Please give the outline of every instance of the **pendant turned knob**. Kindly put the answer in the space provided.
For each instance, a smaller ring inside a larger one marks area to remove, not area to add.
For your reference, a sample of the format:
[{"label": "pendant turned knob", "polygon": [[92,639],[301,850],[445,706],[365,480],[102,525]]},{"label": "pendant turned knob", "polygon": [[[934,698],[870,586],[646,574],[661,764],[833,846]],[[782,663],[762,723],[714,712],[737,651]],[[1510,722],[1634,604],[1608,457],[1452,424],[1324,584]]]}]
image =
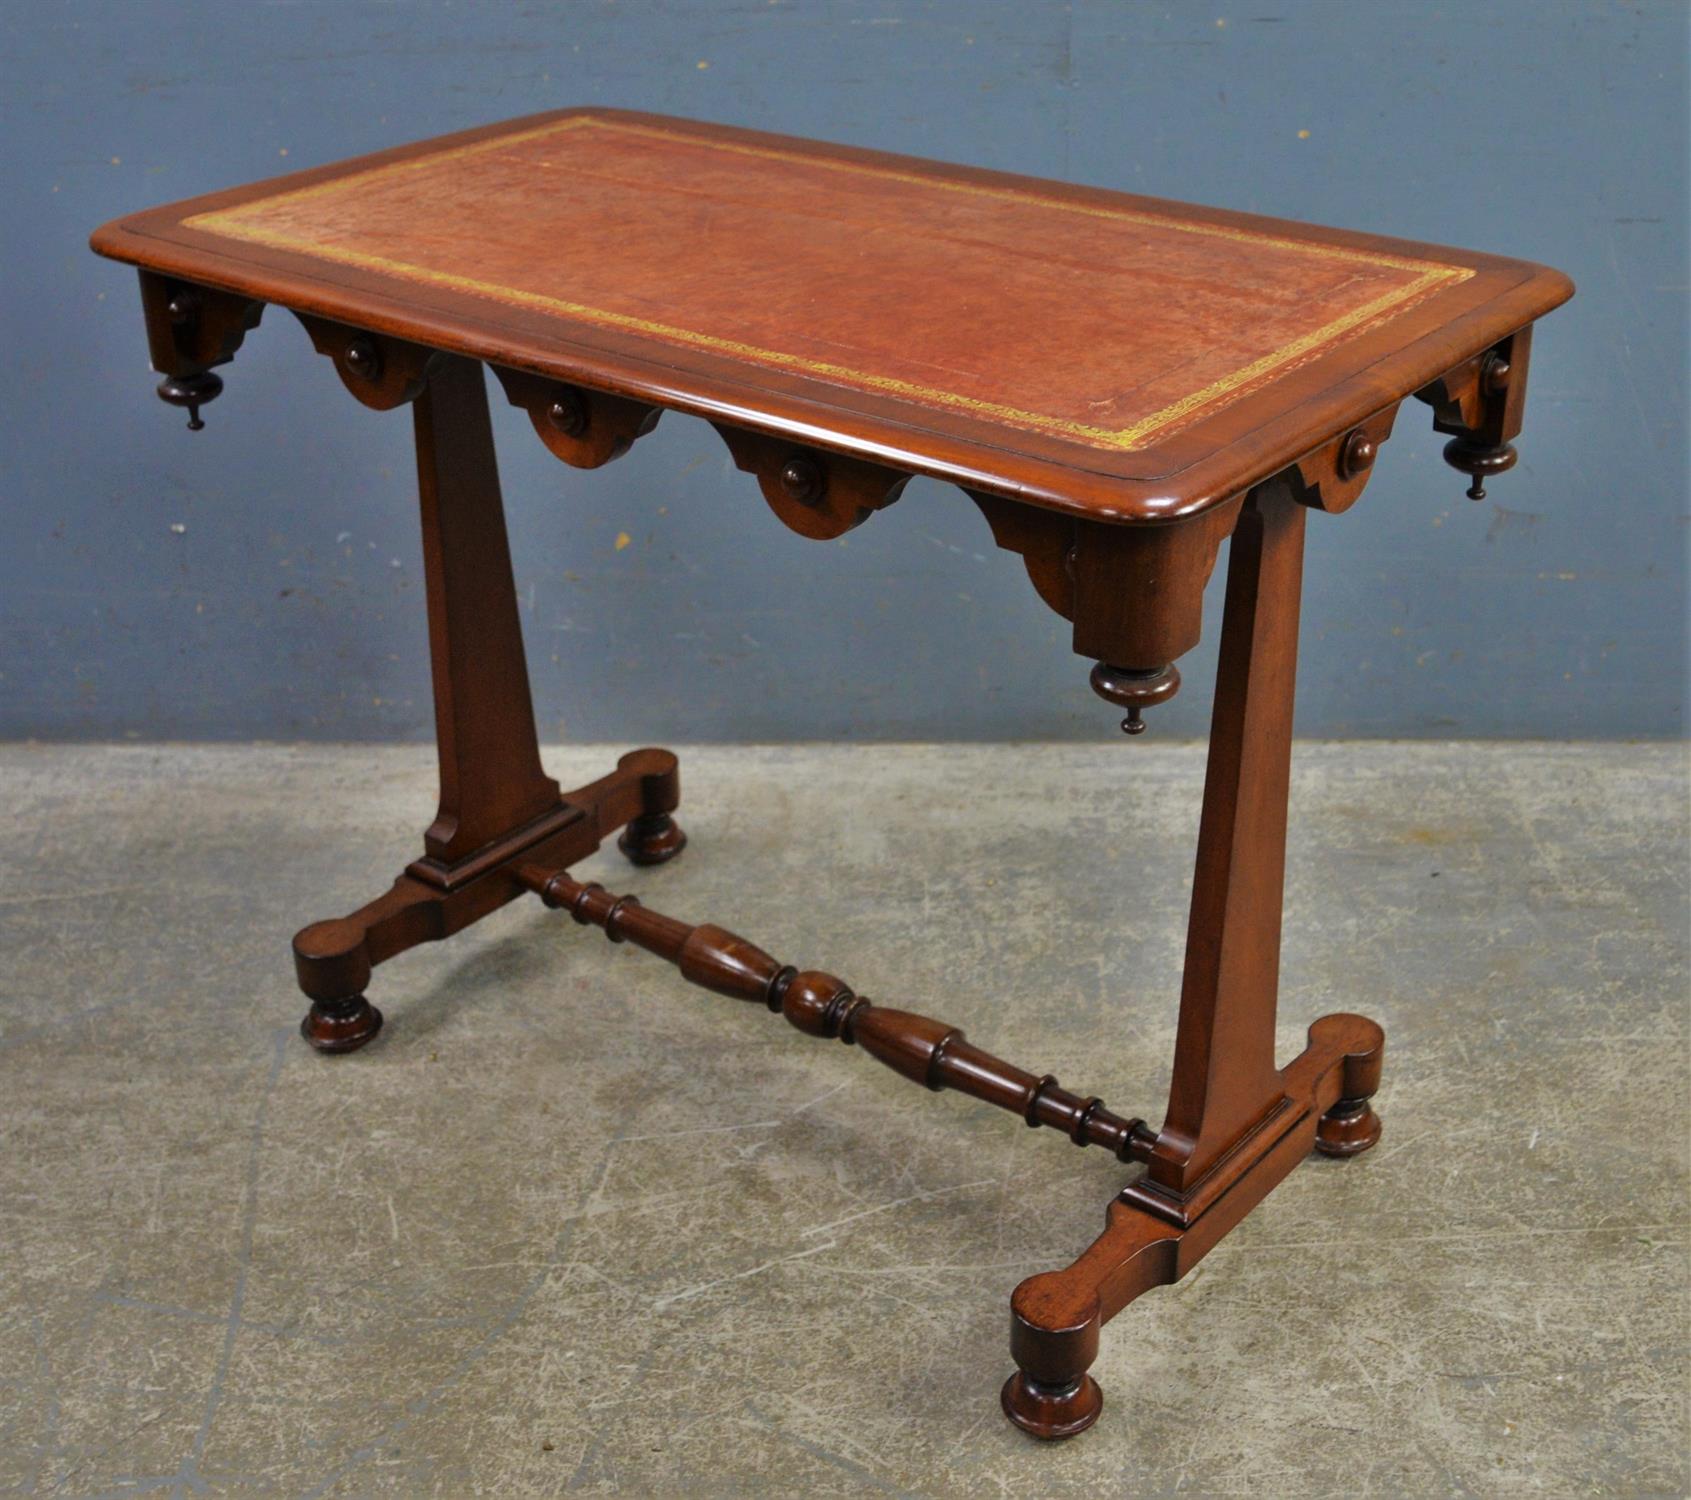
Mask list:
[{"label": "pendant turned knob", "polygon": [[1517,461],[1517,452],[1513,444],[1508,443],[1492,446],[1476,443],[1469,439],[1459,437],[1451,440],[1443,450],[1444,461],[1450,466],[1473,477],[1472,482],[1466,492],[1466,497],[1477,502],[1487,497],[1483,482],[1487,477],[1504,472],[1513,467]]},{"label": "pendant turned knob", "polygon": [[784,492],[796,502],[810,507],[821,502],[826,488],[826,479],[824,471],[814,458],[806,454],[795,454],[786,461],[780,472],[780,483]]},{"label": "pendant turned knob", "polygon": [[157,386],[157,395],[166,403],[187,409],[189,415],[188,428],[194,431],[202,430],[205,424],[199,415],[199,408],[216,398],[223,391],[223,380],[209,371],[182,376],[168,376]]},{"label": "pendant turned knob", "polygon": [[559,391],[546,410],[547,419],[555,429],[570,437],[582,437],[588,428],[588,416],[585,402],[579,392],[569,388]]},{"label": "pendant turned knob", "polygon": [[370,338],[360,335],[350,340],[344,352],[344,363],[347,369],[364,380],[373,382],[380,378],[382,371],[382,362],[379,350]]},{"label": "pendant turned knob", "polygon": [[[199,408],[217,397],[224,387],[221,378],[207,371],[167,376],[157,387],[157,395],[166,403],[187,409],[189,416],[187,427],[193,431],[203,430],[205,424],[199,415]],[[197,290],[185,287],[176,291],[166,304],[166,315],[173,329],[178,330],[178,337],[190,336],[203,311],[203,299]]]},{"label": "pendant turned knob", "polygon": [[1351,479],[1371,469],[1378,455],[1378,445],[1361,427],[1349,433],[1340,450],[1338,462],[1338,474],[1340,479]]},{"label": "pendant turned knob", "polygon": [[[1473,481],[1465,493],[1470,500],[1479,501],[1486,497],[1484,482],[1487,477],[1504,472],[1513,467],[1517,460],[1517,451],[1510,442],[1488,444],[1469,437],[1458,436],[1445,446],[1443,453],[1444,461],[1454,468],[1471,476]],[[1494,351],[1486,357],[1479,370],[1479,387],[1486,396],[1501,396],[1509,385],[1512,373],[1510,361]]]},{"label": "pendant turned knob", "polygon": [[1100,661],[1094,666],[1090,675],[1091,686],[1101,697],[1126,709],[1127,713],[1121,724],[1122,731],[1131,736],[1143,733],[1146,727],[1141,715],[1144,709],[1165,702],[1178,691],[1181,679],[1178,669],[1172,663],[1149,669],[1116,666]]}]

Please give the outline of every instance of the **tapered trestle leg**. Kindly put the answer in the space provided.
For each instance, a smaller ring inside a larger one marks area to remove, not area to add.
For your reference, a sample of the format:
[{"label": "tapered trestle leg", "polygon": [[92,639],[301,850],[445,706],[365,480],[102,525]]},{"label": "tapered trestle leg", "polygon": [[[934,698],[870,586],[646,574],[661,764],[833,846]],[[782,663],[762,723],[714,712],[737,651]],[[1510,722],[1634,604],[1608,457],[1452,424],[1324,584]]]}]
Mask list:
[{"label": "tapered trestle leg", "polygon": [[541,764],[482,369],[475,360],[439,354],[430,360],[413,410],[439,769],[439,811],[424,836],[424,850],[388,892],[347,917],[312,924],[295,936],[294,956],[301,987],[313,1003],[300,1028],[310,1045],[329,1054],[352,1051],[376,1037],[383,1019],[363,994],[375,965],[412,946],[449,936],[527,891],[512,869],[518,860],[537,857],[563,866],[586,857],[619,828],[633,824],[634,851],[648,862],[672,856],[685,841],[670,817],[680,798],[677,762],[670,752],[651,748],[625,754],[611,774],[564,796]]},{"label": "tapered trestle leg", "polygon": [[1252,492],[1240,510],[1230,545],[1224,620],[1168,1111],[1149,1154],[1146,1173],[1110,1205],[1105,1233],[1069,1269],[1029,1278],[1013,1294],[1012,1349],[1018,1368],[1002,1391],[1004,1412],[1021,1429],[1047,1440],[1072,1436],[1097,1420],[1103,1397],[1089,1372],[1102,1324],[1149,1287],[1179,1279],[1313,1148],[1348,1155],[1372,1145],[1380,1129],[1366,1101],[1378,1085],[1383,1034],[1373,1022],[1354,1015],[1328,1016],[1311,1028],[1309,1049],[1284,1069],[1275,1067],[1274,1045],[1297,636],[1305,512],[1282,481],[1271,481]]}]

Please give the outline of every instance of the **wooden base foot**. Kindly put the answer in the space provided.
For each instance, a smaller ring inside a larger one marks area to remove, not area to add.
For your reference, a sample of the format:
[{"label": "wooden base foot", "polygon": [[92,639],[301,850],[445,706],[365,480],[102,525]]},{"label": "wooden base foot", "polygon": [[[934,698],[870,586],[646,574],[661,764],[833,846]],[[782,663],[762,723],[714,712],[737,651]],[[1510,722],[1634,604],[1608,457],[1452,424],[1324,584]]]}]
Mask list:
[{"label": "wooden base foot", "polygon": [[586,859],[616,830],[632,823],[661,819],[670,825],[671,856],[685,840],[667,816],[680,797],[676,756],[663,749],[643,749],[624,754],[610,775],[563,795],[556,806],[451,864],[430,856],[414,861],[387,892],[345,917],[316,922],[301,930],[292,941],[299,987],[314,1003],[301,1025],[302,1037],[319,1052],[349,1052],[370,1042],[382,1025],[382,1015],[363,995],[376,966],[408,948],[449,937],[531,889],[526,876],[535,866],[550,872]]},{"label": "wooden base foot", "polygon": [[300,1025],[301,1036],[317,1051],[326,1054],[342,1054],[357,1050],[375,1038],[384,1023],[382,1013],[361,994],[334,1001],[315,1000]]},{"label": "wooden base foot", "polygon": [[1001,1407],[1010,1421],[1035,1438],[1052,1441],[1074,1436],[1090,1427],[1102,1411],[1102,1393],[1096,1381],[1088,1373],[1066,1386],[1046,1386],[1033,1380],[1024,1371],[1017,1371],[1001,1388]]},{"label": "wooden base foot", "polygon": [[1054,1439],[1075,1435],[1095,1421],[1102,1400],[1087,1372],[1096,1357],[1102,1326],[1145,1291],[1179,1280],[1314,1148],[1329,1150],[1319,1134],[1324,1128],[1344,1155],[1364,1150],[1378,1138],[1379,1124],[1367,1102],[1380,1081],[1384,1036],[1377,1023],[1354,1014],[1323,1016],[1310,1027],[1307,1049],[1278,1074],[1279,1099],[1210,1172],[1182,1194],[1160,1187],[1148,1177],[1129,1185],[1107,1208],[1105,1231],[1067,1268],[1029,1277],[1016,1288],[1012,1300],[1011,1352],[1019,1369],[1002,1390],[1002,1405],[1010,1421],[1038,1438]]},{"label": "wooden base foot", "polygon": [[1369,1102],[1380,1086],[1383,1060],[1383,1037],[1380,1044],[1369,1049],[1358,1049],[1346,1057],[1339,1081],[1339,1097],[1319,1118],[1314,1143],[1315,1151],[1330,1157],[1343,1158],[1358,1155],[1374,1146],[1381,1137],[1381,1121]]},{"label": "wooden base foot", "polygon": [[1371,1148],[1379,1141],[1382,1129],[1380,1119],[1366,1098],[1340,1101],[1319,1120],[1315,1142],[1316,1151],[1327,1156],[1341,1158],[1357,1155]]},{"label": "wooden base foot", "polygon": [[687,844],[687,836],[668,812],[637,816],[627,824],[618,840],[617,848],[630,862],[638,866],[655,866],[669,861],[679,854]]}]

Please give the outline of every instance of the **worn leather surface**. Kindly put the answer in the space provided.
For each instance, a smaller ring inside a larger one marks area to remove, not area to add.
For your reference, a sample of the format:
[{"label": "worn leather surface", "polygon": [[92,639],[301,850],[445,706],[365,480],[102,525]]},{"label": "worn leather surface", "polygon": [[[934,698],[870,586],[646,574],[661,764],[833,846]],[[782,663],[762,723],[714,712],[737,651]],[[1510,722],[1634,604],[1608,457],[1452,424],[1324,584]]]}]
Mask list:
[{"label": "worn leather surface", "polygon": [[171,279],[205,285],[436,348],[1098,521],[1162,523],[1218,507],[1519,330],[1572,294],[1566,276],[1520,260],[617,109],[573,109],[492,125],[136,213],[95,231],[94,249]]},{"label": "worn leather surface", "polygon": [[1055,184],[1048,193],[987,188],[939,171],[922,175],[586,114],[417,157],[191,219],[191,227],[602,326],[628,330],[928,406],[952,408],[1106,448],[1138,448],[1474,273],[1460,265],[1066,198]]}]

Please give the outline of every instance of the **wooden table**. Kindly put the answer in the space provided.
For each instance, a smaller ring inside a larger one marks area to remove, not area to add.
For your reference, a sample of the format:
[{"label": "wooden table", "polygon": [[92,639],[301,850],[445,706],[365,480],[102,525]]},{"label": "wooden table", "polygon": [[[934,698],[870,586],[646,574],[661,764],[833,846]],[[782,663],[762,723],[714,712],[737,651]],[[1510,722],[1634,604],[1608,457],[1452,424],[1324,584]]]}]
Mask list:
[{"label": "wooden table", "polygon": [[[417,857],[384,895],[293,939],[308,1043],[330,1054],[364,1046],[383,1022],[364,994],[375,965],[417,944],[447,937],[524,893],[668,959],[693,983],[781,1012],[798,1030],[856,1045],[917,1083],[958,1089],[1145,1168],[1108,1206],[1104,1232],[1068,1268],[1030,1277],[1014,1291],[1006,1415],[1039,1438],[1073,1436],[1098,1418],[1102,1396],[1090,1374],[1102,1324],[1148,1288],[1178,1279],[1309,1152],[1351,1156],[1375,1144],[1383,1032],[1359,1014],[1316,1019],[1300,1056],[1277,1068],[1273,1043],[1304,520],[1357,502],[1407,395],[1426,401],[1473,496],[1516,458],[1533,321],[1572,295],[1567,277],[1521,261],[653,116],[595,109],[545,113],[139,213],[99,229],[93,248],[139,267],[146,331],[164,399],[198,413],[223,388],[217,375],[271,302],[294,312],[355,397],[373,409],[413,406],[440,769],[440,806]],[[722,928],[681,923],[568,873],[612,834],[636,865],[679,854],[677,760],[667,750],[638,749],[593,784],[562,794],[540,764],[481,364],[555,455],[584,469],[618,458],[670,408],[708,418],[781,522],[806,537],[832,539],[896,500],[912,473],[961,485],[1047,605],[1073,623],[1073,645],[1130,733],[1180,685],[1175,661],[1199,640],[1202,595],[1223,540],[1231,537],[1218,674],[1170,1095],[1160,1130],[980,1051],[946,1023],[869,1002],[832,975],[786,965]]]}]

